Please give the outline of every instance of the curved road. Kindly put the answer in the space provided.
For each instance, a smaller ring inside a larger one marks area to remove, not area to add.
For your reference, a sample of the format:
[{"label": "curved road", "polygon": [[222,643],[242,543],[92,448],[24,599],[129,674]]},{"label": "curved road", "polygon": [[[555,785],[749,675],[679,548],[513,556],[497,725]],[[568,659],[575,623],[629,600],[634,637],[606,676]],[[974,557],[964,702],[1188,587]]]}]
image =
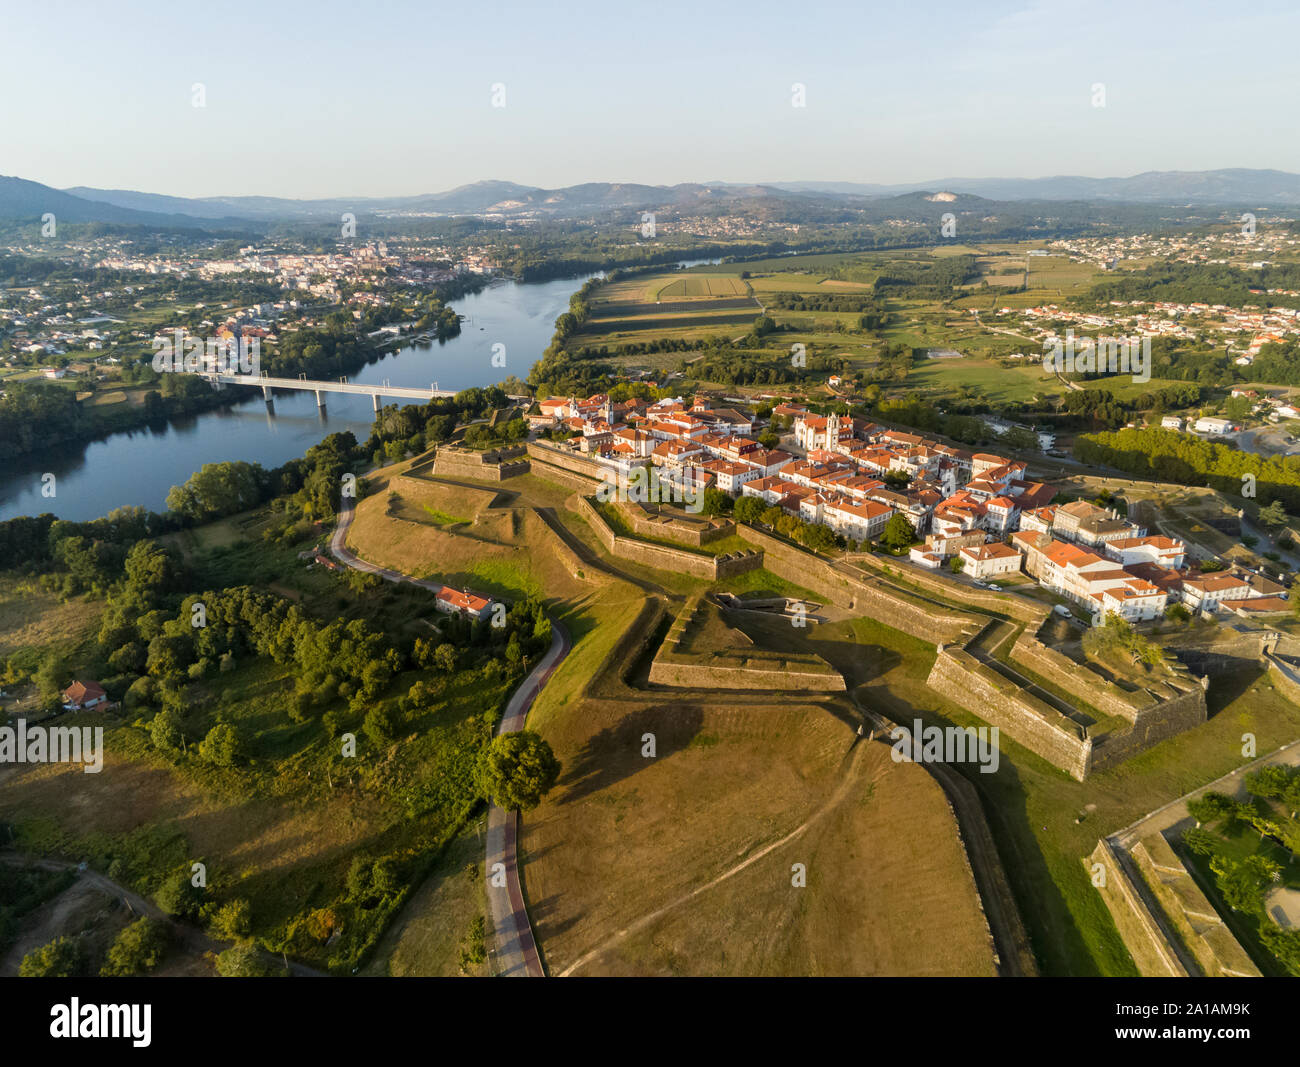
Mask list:
[{"label": "curved road", "polygon": [[[502,976],[544,977],[545,973],[528,918],[517,867],[517,847],[518,813],[505,811],[490,803],[486,841],[486,867],[488,892],[497,944],[495,955],[497,973]],[[552,618],[552,642],[550,648],[511,697],[497,731],[498,735],[515,732],[523,728],[528,711],[556,668],[571,649],[569,636],[562,626]],[[353,516],[354,501],[345,498],[330,545],[330,552],[348,567],[373,574],[391,582],[407,582],[436,593],[442,588],[442,583],[420,579],[364,561],[346,549],[346,538]]]},{"label": "curved road", "polygon": [[[497,945],[495,956],[497,975],[519,977],[544,977],[545,973],[533,936],[522,893],[516,861],[516,841],[519,818],[517,812],[507,812],[490,803],[486,843],[486,865],[488,890]],[[549,649],[511,698],[497,732],[498,736],[522,729],[528,712],[540,691],[571,647],[567,632],[552,619],[552,642]],[[495,884],[504,873],[504,886]]]}]

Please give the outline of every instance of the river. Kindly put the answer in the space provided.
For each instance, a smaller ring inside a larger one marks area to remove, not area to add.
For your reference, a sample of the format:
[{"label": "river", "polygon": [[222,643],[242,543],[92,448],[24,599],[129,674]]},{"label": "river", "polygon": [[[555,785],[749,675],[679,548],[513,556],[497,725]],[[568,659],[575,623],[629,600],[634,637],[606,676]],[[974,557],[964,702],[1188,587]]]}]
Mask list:
[{"label": "river", "polygon": [[[299,455],[331,433],[350,429],[361,442],[369,436],[373,418],[371,398],[330,393],[327,409],[318,409],[312,392],[278,392],[270,410],[259,394],[249,390],[249,398],[230,407],[173,419],[158,427],[123,432],[51,455],[33,454],[11,462],[0,473],[0,520],[48,512],[73,521],[95,518],[126,504],[164,512],[167,493],[206,463],[242,460],[273,468]],[[552,337],[555,321],[586,277],[528,284],[500,281],[452,303],[465,320],[459,336],[444,341],[396,349],[349,377],[359,384],[382,384],[457,390],[496,383],[513,374],[523,380]],[[493,365],[493,345],[504,345],[505,366]],[[53,496],[45,495],[48,475],[53,474]]]}]

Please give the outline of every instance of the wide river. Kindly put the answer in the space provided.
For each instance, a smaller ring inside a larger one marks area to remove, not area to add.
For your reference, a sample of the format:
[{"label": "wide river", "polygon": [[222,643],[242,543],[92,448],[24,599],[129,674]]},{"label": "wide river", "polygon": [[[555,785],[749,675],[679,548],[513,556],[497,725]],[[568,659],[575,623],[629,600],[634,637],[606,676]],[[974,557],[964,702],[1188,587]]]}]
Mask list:
[{"label": "wide river", "polygon": [[[8,464],[0,473],[0,520],[48,512],[73,521],[98,517],[121,505],[137,505],[164,512],[167,493],[206,463],[233,460],[256,462],[270,469],[300,455],[330,433],[351,429],[360,442],[368,438],[374,417],[370,397],[328,394],[328,409],[318,409],[312,392],[277,392],[272,409],[251,389],[249,399],[227,408],[172,420],[161,426],[116,434],[54,455],[31,454]],[[586,277],[531,284],[500,281],[452,303],[465,320],[460,335],[447,341],[396,349],[349,377],[355,383],[457,389],[491,385],[513,374],[523,380],[552,337],[556,317],[567,309],[570,297],[584,282]],[[504,345],[505,368],[492,365],[493,345]],[[47,473],[55,475],[53,497],[42,495]]]}]

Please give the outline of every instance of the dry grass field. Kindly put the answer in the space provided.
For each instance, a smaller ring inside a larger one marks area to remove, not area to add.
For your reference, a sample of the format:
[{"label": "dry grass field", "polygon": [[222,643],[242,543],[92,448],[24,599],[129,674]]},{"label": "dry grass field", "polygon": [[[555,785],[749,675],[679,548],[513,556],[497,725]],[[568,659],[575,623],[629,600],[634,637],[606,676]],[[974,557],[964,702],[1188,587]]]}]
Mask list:
[{"label": "dry grass field", "polygon": [[101,605],[83,602],[80,598],[63,601],[40,586],[37,581],[26,579],[6,579],[0,582],[0,661],[22,648],[57,649],[79,644],[97,629]]},{"label": "dry grass field", "polygon": [[[748,706],[718,701],[658,701],[648,692],[640,703],[584,706],[584,714],[552,721],[547,733],[567,767],[559,789],[524,824],[525,885],[533,920],[552,974],[992,974],[993,965],[986,927],[946,799],[930,776],[918,766],[893,763],[885,745],[866,742],[825,708],[801,704]],[[651,760],[641,755],[644,734],[655,733],[658,754]],[[794,863],[806,866],[807,886],[792,886]]]},{"label": "dry grass field", "polygon": [[[530,915],[550,972],[557,975],[593,952],[578,974],[710,974],[993,973],[988,934],[952,815],[938,785],[918,767],[892,763],[886,747],[857,738],[854,712],[843,698],[807,703],[796,694],[741,696],[694,690],[657,691],[637,681],[681,596],[670,577],[603,556],[589,530],[566,505],[572,493],[532,475],[503,482],[497,504],[476,514],[466,492],[455,486],[439,490],[438,508],[474,522],[447,528],[392,519],[383,490],[359,506],[350,544],[367,559],[407,569],[465,572],[483,558],[517,568],[537,583],[573,639],[573,649],[541,694],[528,722],[554,746],[565,767],[559,787],[522,823],[521,866]],[[437,918],[440,908],[465,909],[465,888],[451,868],[419,892],[376,957],[395,973],[445,973],[449,939],[458,924]],[[474,540],[486,514],[518,511],[518,533],[509,543]],[[792,888],[790,866],[808,864],[807,888]],[[563,530],[563,547],[559,533],[532,514],[545,507]],[[606,941],[640,920],[646,924],[605,950]],[[645,733],[655,733],[656,758],[641,756]],[[652,648],[640,654],[627,641],[653,635]]]},{"label": "dry grass field", "polygon": [[486,816],[481,816],[451,842],[425,881],[412,896],[378,945],[370,962],[361,972],[367,976],[424,977],[482,976],[490,973],[487,962],[462,971],[460,960],[460,947],[475,916],[490,917],[482,873]]},{"label": "dry grass field", "polygon": [[[701,975],[992,975],[994,970],[982,916],[943,794],[932,778],[919,766],[893,763],[884,743],[860,743],[849,760],[842,784],[807,820],[804,830],[765,853],[748,851],[749,865],[737,855],[729,877],[704,883],[588,960],[576,973],[587,975],[639,973]],[[805,866],[806,886],[792,885],[794,864]],[[899,834],[906,825],[915,835]]]}]

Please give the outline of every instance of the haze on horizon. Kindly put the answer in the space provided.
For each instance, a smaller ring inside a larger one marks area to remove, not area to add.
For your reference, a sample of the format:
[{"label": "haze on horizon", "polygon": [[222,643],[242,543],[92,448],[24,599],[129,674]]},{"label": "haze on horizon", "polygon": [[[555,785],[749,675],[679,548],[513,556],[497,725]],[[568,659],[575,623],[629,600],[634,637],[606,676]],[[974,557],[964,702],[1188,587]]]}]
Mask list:
[{"label": "haze on horizon", "polygon": [[[1278,0],[1227,10],[1203,2],[1136,5],[1100,0],[849,6],[833,3],[690,4],[669,0],[646,13],[580,0],[557,12],[513,0],[464,8],[411,2],[227,4],[140,2],[118,12],[79,0],[63,4],[21,0],[11,5],[0,51],[0,95],[19,104],[0,113],[4,172],[62,188],[81,184],[187,196],[262,195],[300,198],[419,194],[492,178],[548,188],[599,180],[656,184],[816,180],[897,183],[956,177],[1126,176],[1145,171],[1253,167],[1300,171],[1300,145],[1289,135],[1300,96],[1300,73],[1290,52],[1300,32],[1300,10]],[[795,82],[805,86],[806,107],[791,106]],[[193,107],[195,82],[204,85],[205,107]],[[493,107],[493,87],[502,85],[505,107]],[[1094,106],[1096,84],[1104,85],[1105,107]]]}]

